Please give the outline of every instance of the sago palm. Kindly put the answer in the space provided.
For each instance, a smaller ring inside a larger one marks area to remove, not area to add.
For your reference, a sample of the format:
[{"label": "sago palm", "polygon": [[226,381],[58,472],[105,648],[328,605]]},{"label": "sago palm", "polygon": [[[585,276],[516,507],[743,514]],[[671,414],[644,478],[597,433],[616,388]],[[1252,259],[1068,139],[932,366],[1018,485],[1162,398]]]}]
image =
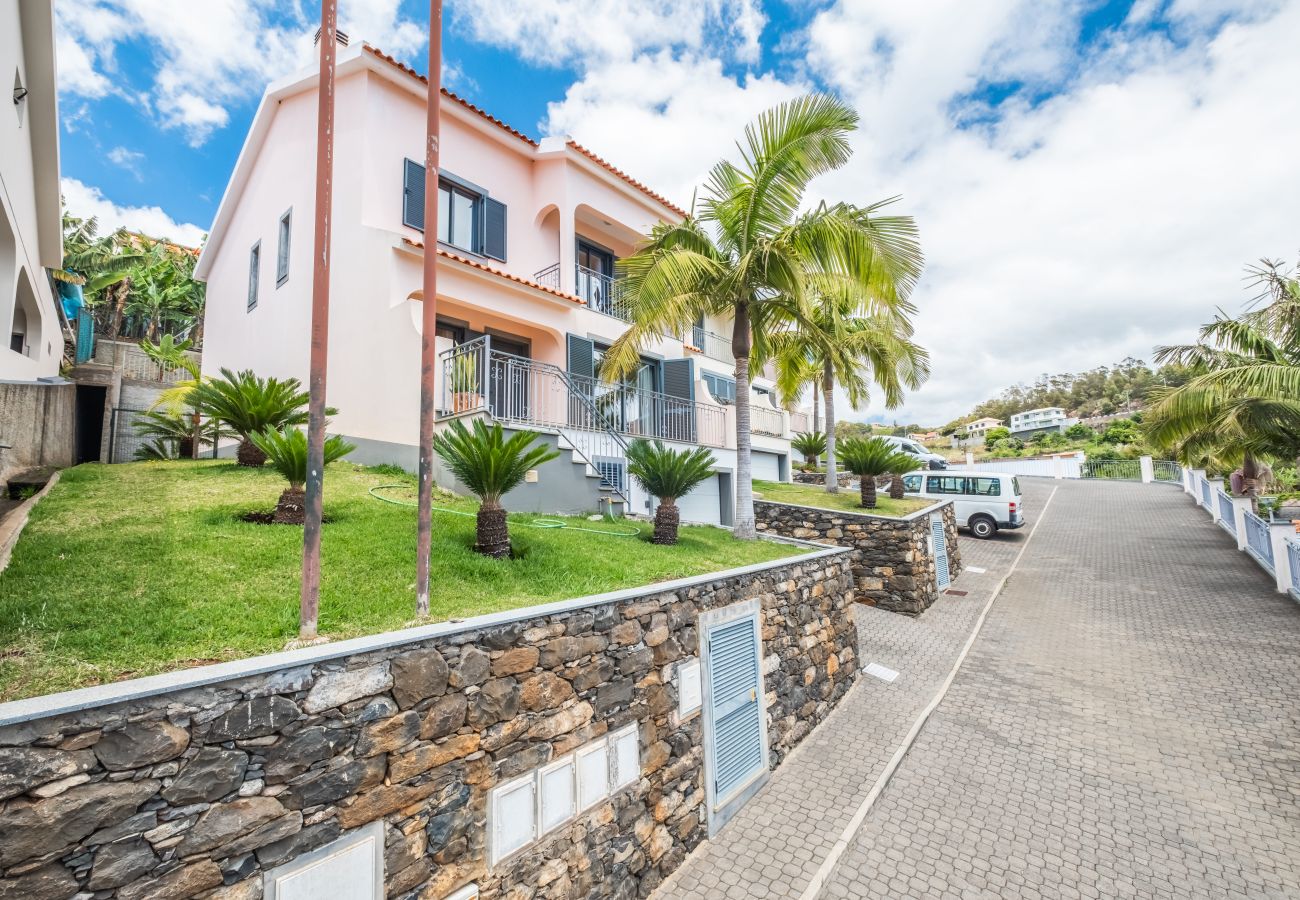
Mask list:
[{"label": "sago palm", "polygon": [[287,426],[306,425],[309,395],[296,378],[278,379],[273,377],[264,379],[247,370],[237,373],[223,367],[218,377],[195,383],[186,400],[203,413],[241,436],[236,459],[240,466],[258,467],[266,461],[265,455],[251,439],[251,435],[268,430],[280,430]]},{"label": "sago palm", "polygon": [[640,365],[640,350],[666,334],[683,334],[703,315],[731,319],[736,388],[736,537],[756,538],[752,491],[750,355],[764,356],[767,339],[787,322],[810,314],[810,286],[819,280],[871,291],[884,269],[859,210],[846,204],[823,204],[801,212],[805,192],[812,179],[845,165],[851,154],[848,137],[859,121],[854,110],[836,97],[816,94],[789,101],[761,114],[746,130],[737,164],[724,160],[714,166],[693,214],[683,222],[658,224],[634,255],[620,261],[624,304],[633,323],[607,352],[601,375],[617,380],[628,376]]},{"label": "sago palm", "polygon": [[825,433],[818,431],[796,433],[791,440],[791,447],[799,452],[804,458],[805,463],[809,466],[815,467],[820,456],[826,452],[827,442],[827,437]]},{"label": "sago palm", "polygon": [[[303,525],[305,521],[305,483],[307,476],[307,462],[308,446],[305,434],[299,428],[288,426],[280,430],[269,429],[251,434],[251,440],[266,457],[270,464],[290,484],[279,497],[273,517],[274,523]],[[324,443],[324,461],[326,465],[345,456],[357,448],[338,436],[331,436]]]},{"label": "sago palm", "polygon": [[[855,408],[868,404],[872,384],[881,389],[887,409],[900,405],[905,391],[918,389],[929,375],[929,354],[912,340],[913,328],[909,317],[915,308],[905,299],[919,270],[919,252],[910,236],[910,218],[901,217],[884,231],[876,256],[889,262],[890,275],[869,294],[859,289],[829,286],[815,296],[809,315],[792,318],[788,328],[775,334],[768,344],[777,364],[778,386],[783,394],[796,390],[810,367],[820,373],[814,389],[821,394],[827,433],[825,488],[829,493],[837,493],[834,390],[837,382],[845,389],[850,405]],[[916,268],[907,266],[914,259]]]},{"label": "sago palm", "polygon": [[900,450],[894,455],[893,460],[887,471],[892,476],[890,482],[889,493],[890,499],[899,500],[904,498],[906,492],[903,477],[909,473],[924,466],[919,460],[909,453]]},{"label": "sago palm", "polygon": [[527,471],[561,455],[547,445],[532,446],[539,434],[532,431],[517,431],[507,440],[499,422],[488,426],[482,419],[475,419],[472,431],[457,419],[433,439],[433,447],[451,471],[480,501],[476,522],[476,552],[500,559],[511,554],[506,512],[501,505],[501,498],[524,480]]},{"label": "sago palm", "polygon": [[[877,478],[889,474],[904,463],[899,452],[893,445],[878,437],[867,438],[855,437],[844,440],[841,447],[843,460],[846,468],[859,477],[861,506],[870,509],[877,506]],[[909,456],[906,464],[909,470],[914,467],[914,462]]]},{"label": "sago palm", "polygon": [[672,545],[677,543],[680,514],[676,501],[713,475],[714,456],[708,449],[701,447],[680,451],[667,448],[663,442],[638,439],[627,448],[628,472],[650,494],[658,499],[652,541],[657,544]]}]

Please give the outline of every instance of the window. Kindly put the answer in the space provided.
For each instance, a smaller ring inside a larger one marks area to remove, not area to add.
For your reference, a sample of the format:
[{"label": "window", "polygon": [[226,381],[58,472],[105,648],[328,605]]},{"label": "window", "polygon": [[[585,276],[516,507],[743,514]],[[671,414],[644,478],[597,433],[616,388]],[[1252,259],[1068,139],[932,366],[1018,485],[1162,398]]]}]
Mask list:
[{"label": "window", "polygon": [[614,792],[638,782],[640,777],[640,746],[638,724],[632,723],[536,770],[494,788],[489,795],[488,814],[489,818],[490,864],[494,865],[573,820],[575,816],[605,800]]},{"label": "window", "polygon": [[936,494],[966,494],[966,478],[958,476],[927,476],[927,493]]},{"label": "window", "polygon": [[283,214],[279,221],[277,259],[277,288],[286,282],[289,274],[289,261],[292,209]]},{"label": "window", "polygon": [[968,493],[984,496],[1000,496],[1000,480],[996,478],[980,477],[972,477],[968,479]]},{"label": "window", "polygon": [[736,387],[735,380],[709,372],[703,372],[701,376],[710,392],[718,402],[726,404],[734,403],[736,398]]},{"label": "window", "polygon": [[908,475],[903,477],[904,490],[908,493],[919,493],[921,489],[922,476],[918,475]]},{"label": "window", "polygon": [[251,311],[257,306],[258,298],[260,259],[260,240],[252,246],[250,253],[250,261],[247,306],[247,310]]},{"label": "window", "polygon": [[[467,252],[503,261],[506,257],[506,205],[488,196],[487,191],[443,171],[439,177],[437,241]],[[425,167],[421,164],[407,158],[404,163],[403,208],[403,224],[421,231],[425,230],[424,213]]]}]

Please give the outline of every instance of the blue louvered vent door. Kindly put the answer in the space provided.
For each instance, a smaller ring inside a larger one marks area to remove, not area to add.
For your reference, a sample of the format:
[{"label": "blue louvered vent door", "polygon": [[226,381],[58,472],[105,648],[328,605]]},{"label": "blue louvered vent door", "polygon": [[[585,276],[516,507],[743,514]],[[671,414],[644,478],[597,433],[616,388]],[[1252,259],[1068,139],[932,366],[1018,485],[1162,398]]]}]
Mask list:
[{"label": "blue louvered vent door", "polygon": [[766,753],[763,745],[762,708],[762,688],[759,657],[758,624],[754,615],[713,627],[708,632],[709,675],[711,716],[712,798],[714,812],[720,811],[760,774],[766,772]]},{"label": "blue louvered vent door", "polygon": [[946,588],[950,583],[950,574],[945,529],[942,515],[931,515],[930,524],[932,539],[932,547],[935,564],[937,585],[940,590]]}]

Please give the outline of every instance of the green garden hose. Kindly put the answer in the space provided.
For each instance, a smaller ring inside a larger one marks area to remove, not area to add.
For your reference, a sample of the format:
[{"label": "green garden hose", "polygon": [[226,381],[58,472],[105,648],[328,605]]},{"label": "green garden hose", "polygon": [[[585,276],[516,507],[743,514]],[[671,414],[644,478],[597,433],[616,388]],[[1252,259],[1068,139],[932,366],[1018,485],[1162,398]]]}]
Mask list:
[{"label": "green garden hose", "polygon": [[[632,537],[639,536],[640,530],[633,527],[615,530],[590,528],[570,524],[564,520],[552,518],[539,518],[532,521],[523,521],[515,520],[512,524],[524,527],[544,529],[563,529],[621,537]],[[418,502],[385,496],[377,492],[392,489],[404,488],[409,490],[412,485],[397,483],[371,487],[368,492],[374,499],[399,506],[416,507]],[[476,514],[443,507],[433,506],[433,511],[451,515],[474,518]],[[606,512],[605,521],[613,522],[613,516]]]}]

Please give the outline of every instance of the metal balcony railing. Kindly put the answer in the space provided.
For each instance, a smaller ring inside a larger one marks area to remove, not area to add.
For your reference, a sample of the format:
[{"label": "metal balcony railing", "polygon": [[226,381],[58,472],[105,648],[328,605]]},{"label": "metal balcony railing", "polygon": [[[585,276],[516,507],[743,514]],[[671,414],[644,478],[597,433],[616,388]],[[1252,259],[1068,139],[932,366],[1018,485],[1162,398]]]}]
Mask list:
[{"label": "metal balcony railing", "polygon": [[576,295],[587,303],[588,307],[598,312],[627,322],[631,322],[631,317],[622,299],[622,285],[620,280],[605,274],[576,264],[575,291]]},{"label": "metal balcony railing", "polygon": [[728,339],[707,330],[699,326],[693,326],[690,333],[689,343],[704,354],[708,358],[727,363],[734,363],[734,355],[732,349],[732,342]]},{"label": "metal balcony railing", "polygon": [[538,284],[556,290],[561,290],[560,279],[560,267],[558,262],[535,273],[532,279]]},{"label": "metal balcony railing", "polygon": [[766,404],[762,399],[754,398],[751,402],[751,429],[752,433],[778,437],[783,435],[784,423],[782,413]]}]

